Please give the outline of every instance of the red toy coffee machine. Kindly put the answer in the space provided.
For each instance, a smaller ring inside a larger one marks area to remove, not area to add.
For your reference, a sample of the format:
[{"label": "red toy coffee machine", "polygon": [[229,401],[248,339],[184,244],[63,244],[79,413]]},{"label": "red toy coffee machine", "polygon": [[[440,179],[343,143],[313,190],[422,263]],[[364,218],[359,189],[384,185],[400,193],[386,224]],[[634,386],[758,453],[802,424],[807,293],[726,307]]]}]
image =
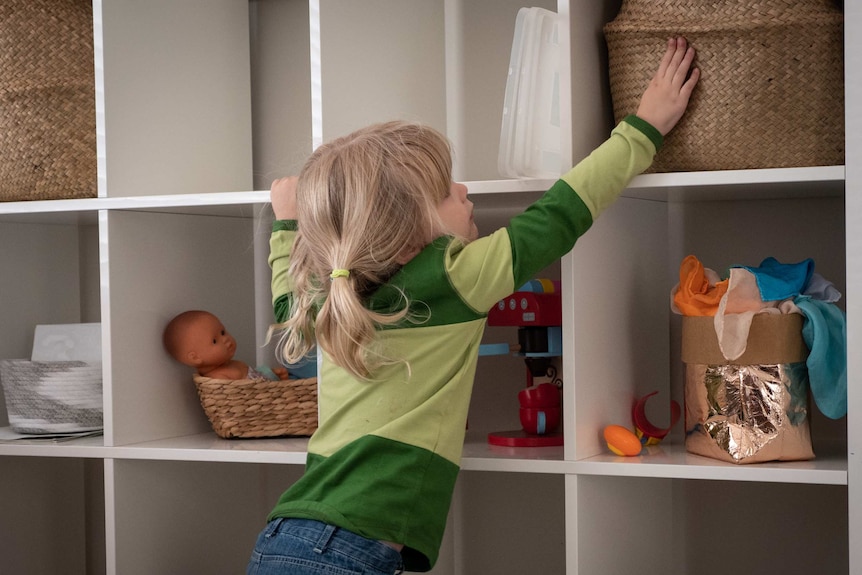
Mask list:
[{"label": "red toy coffee machine", "polygon": [[[519,393],[521,430],[493,432],[488,434],[488,442],[493,445],[515,447],[559,446],[563,444],[563,435],[558,429],[561,421],[560,380],[556,377],[557,369],[552,363],[554,357],[562,356],[561,299],[559,282],[539,278],[529,282],[512,294],[502,300],[488,313],[488,326],[518,326],[519,356],[524,356],[527,369],[527,387]],[[509,353],[508,344],[492,344],[480,347],[480,355],[496,355]],[[552,381],[534,385],[534,378],[550,377]]]}]

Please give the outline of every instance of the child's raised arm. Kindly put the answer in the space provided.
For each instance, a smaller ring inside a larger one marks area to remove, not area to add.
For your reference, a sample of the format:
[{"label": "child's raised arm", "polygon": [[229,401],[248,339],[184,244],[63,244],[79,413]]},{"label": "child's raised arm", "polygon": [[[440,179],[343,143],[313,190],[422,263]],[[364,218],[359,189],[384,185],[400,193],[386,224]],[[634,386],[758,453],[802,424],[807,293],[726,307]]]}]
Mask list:
[{"label": "child's raised arm", "polygon": [[275,217],[279,220],[294,220],[297,218],[296,195],[297,177],[291,176],[278,179],[273,182],[271,186],[271,203]]},{"label": "child's raised arm", "polygon": [[636,115],[653,125],[663,136],[670,132],[680,119],[685,111],[694,88],[698,81],[700,73],[698,68],[691,68],[695,53],[694,48],[688,46],[685,38],[680,37],[669,39],[667,49],[654,76],[642,96]]}]

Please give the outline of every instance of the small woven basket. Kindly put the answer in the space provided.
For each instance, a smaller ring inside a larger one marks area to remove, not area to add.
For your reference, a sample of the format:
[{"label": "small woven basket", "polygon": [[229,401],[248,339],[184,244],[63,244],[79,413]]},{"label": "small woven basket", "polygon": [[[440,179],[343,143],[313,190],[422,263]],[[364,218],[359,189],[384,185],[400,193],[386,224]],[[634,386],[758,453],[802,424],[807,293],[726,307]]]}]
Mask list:
[{"label": "small woven basket", "polygon": [[17,433],[38,435],[45,434],[86,432],[101,430],[103,426],[102,369],[101,364],[90,364],[80,361],[37,362],[22,360],[0,360],[0,381],[4,391],[10,427]]},{"label": "small woven basket", "polygon": [[318,421],[317,378],[277,380],[263,379],[229,380],[208,378],[195,375],[194,380],[201,404],[216,434],[223,438],[257,438],[287,436],[310,436],[316,430]]},{"label": "small woven basket", "polygon": [[650,171],[659,172],[746,169],[844,164],[843,14],[833,0],[623,0],[618,16],[604,27],[609,53],[609,78],[616,122],[636,111],[641,95],[654,74],[670,37],[682,35],[697,49],[696,64],[702,74],[685,116],[668,136]]},{"label": "small woven basket", "polygon": [[36,200],[95,197],[97,193],[97,177],[92,3],[88,0],[4,0],[0,5],[0,201]]}]

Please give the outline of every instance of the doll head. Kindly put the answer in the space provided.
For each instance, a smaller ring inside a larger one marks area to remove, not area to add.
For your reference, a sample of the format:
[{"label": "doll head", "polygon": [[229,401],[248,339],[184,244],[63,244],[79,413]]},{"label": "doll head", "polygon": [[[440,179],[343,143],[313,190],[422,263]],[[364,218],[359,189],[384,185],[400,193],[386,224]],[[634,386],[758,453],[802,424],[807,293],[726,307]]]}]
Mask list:
[{"label": "doll head", "polygon": [[205,372],[230,362],[236,350],[236,342],[216,316],[209,312],[198,310],[191,310],[182,313],[173,318],[165,328],[163,336],[164,347],[170,355],[183,364],[196,368],[200,372]]}]

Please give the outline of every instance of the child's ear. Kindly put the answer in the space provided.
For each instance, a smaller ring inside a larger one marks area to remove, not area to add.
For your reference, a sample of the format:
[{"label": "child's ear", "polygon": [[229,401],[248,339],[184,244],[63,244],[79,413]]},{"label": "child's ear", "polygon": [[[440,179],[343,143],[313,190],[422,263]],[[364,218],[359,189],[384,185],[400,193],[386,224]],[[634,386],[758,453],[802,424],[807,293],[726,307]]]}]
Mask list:
[{"label": "child's ear", "polygon": [[405,246],[402,250],[396,257],[396,262],[400,265],[405,265],[416,256],[420,252],[422,248],[415,246]]}]

